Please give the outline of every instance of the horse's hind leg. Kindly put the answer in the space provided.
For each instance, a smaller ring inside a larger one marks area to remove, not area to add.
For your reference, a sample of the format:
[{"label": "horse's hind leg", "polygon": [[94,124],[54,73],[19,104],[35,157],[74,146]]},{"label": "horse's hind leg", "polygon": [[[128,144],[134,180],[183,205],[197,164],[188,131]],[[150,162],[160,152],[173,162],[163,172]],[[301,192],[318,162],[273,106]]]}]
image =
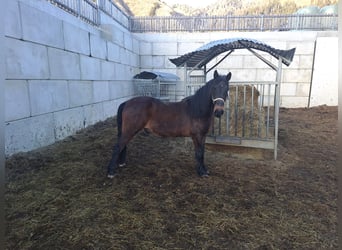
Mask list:
[{"label": "horse's hind leg", "polygon": [[113,150],[112,157],[108,165],[107,170],[107,177],[109,178],[113,178],[115,174],[117,166],[117,163],[119,155],[120,154],[122,149],[120,148],[120,144],[118,143],[114,146]]},{"label": "horse's hind leg", "polygon": [[127,136],[128,135],[123,135],[118,139],[118,143],[116,143],[113,149],[112,157],[108,165],[107,172],[107,177],[109,178],[113,178],[116,172],[117,167],[125,163],[127,147],[126,146],[133,137],[135,135],[134,134]]},{"label": "horse's hind leg", "polygon": [[126,164],[126,160],[127,146],[125,146],[121,151],[119,155],[119,159],[118,160],[119,167],[124,167]]}]

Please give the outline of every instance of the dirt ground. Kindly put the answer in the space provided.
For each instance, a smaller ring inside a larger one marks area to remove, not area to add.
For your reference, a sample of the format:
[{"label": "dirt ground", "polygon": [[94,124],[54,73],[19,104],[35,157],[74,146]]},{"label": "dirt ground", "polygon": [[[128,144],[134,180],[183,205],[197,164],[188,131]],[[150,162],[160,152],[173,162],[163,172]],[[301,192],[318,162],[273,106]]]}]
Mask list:
[{"label": "dirt ground", "polygon": [[27,153],[21,153],[8,158],[6,164],[6,191],[5,195],[6,229],[6,249],[201,249],[337,249],[337,107],[320,106],[308,109],[280,109],[278,160],[268,159],[245,159],[224,151],[206,150],[205,160],[210,172],[210,178],[201,178],[196,175],[194,155],[191,145],[181,138],[165,139],[140,134],[129,144],[127,168],[121,168],[118,175],[112,181],[105,178],[106,168],[116,136],[115,119],[109,119],[51,146]]}]

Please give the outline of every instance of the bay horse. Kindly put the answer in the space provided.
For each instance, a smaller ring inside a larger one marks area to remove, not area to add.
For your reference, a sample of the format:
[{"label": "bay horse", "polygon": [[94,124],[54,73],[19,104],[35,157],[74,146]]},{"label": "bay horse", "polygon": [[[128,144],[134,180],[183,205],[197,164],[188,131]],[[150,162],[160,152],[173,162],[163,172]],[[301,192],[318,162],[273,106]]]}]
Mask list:
[{"label": "bay horse", "polygon": [[107,169],[107,178],[113,178],[116,173],[117,167],[125,166],[127,146],[129,142],[139,131],[144,130],[162,137],[191,137],[193,141],[195,152],[195,157],[197,164],[197,172],[199,176],[208,176],[208,171],[204,163],[204,159],[205,139],[210,127],[213,116],[220,117],[224,112],[224,105],[228,95],[229,87],[229,81],[231,78],[231,72],[224,76],[218,74],[216,69],[214,73],[214,78],[209,81],[191,96],[189,96],[178,102],[174,102],[166,103],[152,97],[142,96],[135,97],[121,104],[118,109],[117,118],[118,140],[114,147],[111,159]]}]

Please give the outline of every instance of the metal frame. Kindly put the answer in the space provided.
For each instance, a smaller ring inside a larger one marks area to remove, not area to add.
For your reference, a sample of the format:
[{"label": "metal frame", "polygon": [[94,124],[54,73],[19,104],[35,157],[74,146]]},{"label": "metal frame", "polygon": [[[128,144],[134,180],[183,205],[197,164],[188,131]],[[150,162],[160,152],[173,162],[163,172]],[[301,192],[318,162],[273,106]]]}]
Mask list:
[{"label": "metal frame", "polygon": [[134,79],[133,82],[134,91],[134,95],[141,96],[149,96],[157,98],[163,101],[176,101],[176,86],[178,81],[166,82],[162,81],[158,79]]}]

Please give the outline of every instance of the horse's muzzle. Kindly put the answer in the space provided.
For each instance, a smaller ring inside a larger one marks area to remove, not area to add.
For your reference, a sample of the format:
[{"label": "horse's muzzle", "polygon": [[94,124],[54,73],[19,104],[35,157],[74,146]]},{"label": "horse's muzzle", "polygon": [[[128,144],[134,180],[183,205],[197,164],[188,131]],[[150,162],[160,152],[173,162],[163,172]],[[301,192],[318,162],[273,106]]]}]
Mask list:
[{"label": "horse's muzzle", "polygon": [[214,115],[218,118],[222,116],[224,112],[224,110],[222,109],[218,109],[214,110]]},{"label": "horse's muzzle", "polygon": [[220,117],[223,115],[224,111],[224,100],[220,98],[219,98],[214,101],[214,115],[219,118]]}]

